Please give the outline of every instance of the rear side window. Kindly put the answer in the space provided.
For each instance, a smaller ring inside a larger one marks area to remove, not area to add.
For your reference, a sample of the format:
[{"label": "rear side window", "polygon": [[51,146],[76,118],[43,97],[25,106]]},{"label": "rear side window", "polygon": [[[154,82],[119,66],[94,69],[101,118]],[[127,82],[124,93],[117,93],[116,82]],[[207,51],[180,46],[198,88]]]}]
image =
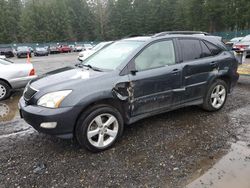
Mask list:
[{"label": "rear side window", "polygon": [[183,61],[188,61],[197,59],[202,58],[202,52],[200,42],[199,40],[189,39],[181,39],[180,41],[180,45],[181,45]]},{"label": "rear side window", "polygon": [[210,50],[203,41],[200,41],[202,50],[202,57],[207,57],[212,56],[212,54]]},{"label": "rear side window", "polygon": [[211,42],[204,41],[206,45],[210,50],[213,56],[220,54],[222,51],[223,50],[218,47],[210,43]]}]

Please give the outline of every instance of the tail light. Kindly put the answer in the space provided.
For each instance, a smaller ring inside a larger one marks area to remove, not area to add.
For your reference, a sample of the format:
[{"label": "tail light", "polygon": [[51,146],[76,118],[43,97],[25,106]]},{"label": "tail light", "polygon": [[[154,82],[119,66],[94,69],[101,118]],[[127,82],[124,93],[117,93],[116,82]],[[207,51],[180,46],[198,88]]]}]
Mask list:
[{"label": "tail light", "polygon": [[249,46],[245,45],[235,45],[234,48],[241,49],[245,49]]},{"label": "tail light", "polygon": [[30,71],[29,76],[34,76],[35,74],[35,69],[34,68]]}]

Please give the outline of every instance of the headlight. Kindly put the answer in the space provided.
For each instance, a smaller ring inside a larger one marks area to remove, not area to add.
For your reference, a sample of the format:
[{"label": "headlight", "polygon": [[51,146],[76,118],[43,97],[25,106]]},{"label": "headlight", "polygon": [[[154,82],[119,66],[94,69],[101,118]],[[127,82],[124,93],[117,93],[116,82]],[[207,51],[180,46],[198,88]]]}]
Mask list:
[{"label": "headlight", "polygon": [[49,108],[59,108],[59,107],[61,103],[64,99],[66,97],[73,91],[71,90],[64,90],[66,91],[61,91],[53,92],[46,94],[39,99],[37,103],[38,106],[41,106]]}]

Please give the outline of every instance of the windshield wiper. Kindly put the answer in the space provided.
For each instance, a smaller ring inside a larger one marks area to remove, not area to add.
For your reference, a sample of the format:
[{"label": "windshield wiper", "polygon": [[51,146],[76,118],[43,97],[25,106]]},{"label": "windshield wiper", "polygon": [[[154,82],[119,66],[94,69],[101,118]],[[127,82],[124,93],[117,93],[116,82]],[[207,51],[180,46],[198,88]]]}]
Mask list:
[{"label": "windshield wiper", "polygon": [[81,63],[74,65],[80,68],[87,67],[95,71],[103,72],[103,70],[96,67],[94,67],[88,64],[84,64]]}]

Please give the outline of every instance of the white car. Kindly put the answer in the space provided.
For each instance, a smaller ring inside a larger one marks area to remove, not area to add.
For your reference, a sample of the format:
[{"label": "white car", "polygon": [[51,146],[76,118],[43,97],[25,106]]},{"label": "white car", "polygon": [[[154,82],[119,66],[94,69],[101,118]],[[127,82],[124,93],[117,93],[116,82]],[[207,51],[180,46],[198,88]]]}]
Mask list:
[{"label": "white car", "polygon": [[113,41],[109,41],[107,42],[102,42],[97,45],[93,48],[92,49],[83,51],[79,53],[78,60],[82,61],[84,60],[96,52],[111,44],[112,42],[113,44]]},{"label": "white car", "polygon": [[12,90],[17,89],[24,88],[30,80],[34,79],[37,77],[33,66],[31,63],[17,64],[5,59],[0,59],[0,101],[6,99],[10,96]]},{"label": "white car", "polygon": [[6,59],[6,56],[2,55],[0,55],[0,59]]},{"label": "white car", "polygon": [[94,47],[90,44],[84,44],[83,47],[82,51],[83,50],[90,50]]},{"label": "white car", "polygon": [[231,47],[235,44],[239,42],[244,38],[242,37],[238,37],[234,38],[227,42],[226,43],[227,46]]},{"label": "white car", "polygon": [[83,50],[85,48],[81,45],[76,45],[74,48],[74,52],[79,52]]}]

